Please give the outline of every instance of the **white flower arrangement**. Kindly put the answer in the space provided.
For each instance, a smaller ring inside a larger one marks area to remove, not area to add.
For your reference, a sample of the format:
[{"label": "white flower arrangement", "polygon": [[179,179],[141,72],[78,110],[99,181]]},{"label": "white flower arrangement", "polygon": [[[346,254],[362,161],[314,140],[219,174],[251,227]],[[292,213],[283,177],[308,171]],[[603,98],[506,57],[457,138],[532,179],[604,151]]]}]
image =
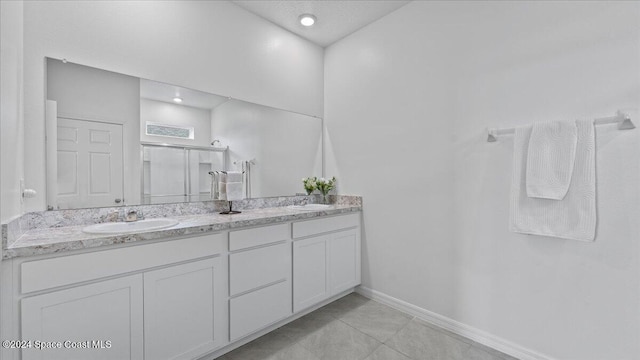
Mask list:
[{"label": "white flower arrangement", "polygon": [[332,179],[327,180],[324,178],[317,179],[315,183],[318,190],[322,193],[326,200],[326,195],[335,187],[336,179],[335,177],[330,178]]},{"label": "white flower arrangement", "polygon": [[310,195],[313,191],[317,189],[317,178],[315,177],[307,177],[309,178],[304,178],[302,179],[304,188],[307,193],[307,195]]}]

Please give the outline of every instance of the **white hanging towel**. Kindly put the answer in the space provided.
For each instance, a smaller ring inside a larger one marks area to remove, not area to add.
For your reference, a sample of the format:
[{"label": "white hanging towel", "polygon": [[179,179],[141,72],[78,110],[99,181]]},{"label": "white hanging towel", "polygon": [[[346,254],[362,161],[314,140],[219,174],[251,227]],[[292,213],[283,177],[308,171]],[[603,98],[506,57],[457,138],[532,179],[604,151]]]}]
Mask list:
[{"label": "white hanging towel", "polygon": [[218,195],[218,199],[221,200],[227,200],[226,183],[222,182],[219,182],[218,185],[219,190]]},{"label": "white hanging towel", "polygon": [[564,198],[569,188],[573,172],[577,141],[577,130],[575,122],[547,122],[545,123],[537,123],[532,126],[531,134],[528,147],[526,167],[526,189],[528,197],[560,200]]},{"label": "white hanging towel", "polygon": [[235,201],[244,199],[243,190],[243,176],[242,172],[233,171],[229,171],[221,174],[219,184],[219,200]]},{"label": "white hanging towel", "polygon": [[516,129],[514,140],[514,155],[511,194],[510,223],[510,231],[514,232],[586,241],[591,241],[595,240],[596,220],[596,184],[595,161],[595,138],[593,122],[589,120],[580,120],[576,122],[577,134],[577,141],[574,164],[569,188],[563,200],[554,200],[528,197],[526,189],[526,172],[529,144],[532,130],[531,126]]},{"label": "white hanging towel", "polygon": [[226,174],[225,182],[231,183],[234,182],[241,182],[243,181],[242,176],[243,175],[242,172],[236,171],[228,171]]},{"label": "white hanging towel", "polygon": [[244,199],[243,194],[243,183],[241,182],[230,182],[226,183],[226,200],[231,201],[235,201]]}]

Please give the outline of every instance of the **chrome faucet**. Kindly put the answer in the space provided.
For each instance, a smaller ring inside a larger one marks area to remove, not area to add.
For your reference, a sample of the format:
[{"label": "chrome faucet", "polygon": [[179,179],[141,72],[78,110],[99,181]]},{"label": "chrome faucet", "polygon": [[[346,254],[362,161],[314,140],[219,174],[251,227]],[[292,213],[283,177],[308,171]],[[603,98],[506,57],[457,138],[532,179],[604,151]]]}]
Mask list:
[{"label": "chrome faucet", "polygon": [[106,215],[104,219],[105,222],[116,222],[120,221],[120,211],[116,209]]},{"label": "chrome faucet", "polygon": [[137,212],[135,210],[131,210],[127,212],[126,211],[125,222],[133,222],[138,220]]},{"label": "chrome faucet", "polygon": [[128,211],[124,211],[125,214],[124,219],[125,222],[132,222],[137,221],[143,219],[143,215],[141,210],[131,210],[131,209]]}]

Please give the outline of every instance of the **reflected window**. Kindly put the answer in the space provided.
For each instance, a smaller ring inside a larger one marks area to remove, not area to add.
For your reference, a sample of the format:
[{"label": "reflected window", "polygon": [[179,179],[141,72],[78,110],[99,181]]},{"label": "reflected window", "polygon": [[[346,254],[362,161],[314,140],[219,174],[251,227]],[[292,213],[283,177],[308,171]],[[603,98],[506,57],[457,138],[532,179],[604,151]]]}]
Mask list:
[{"label": "reflected window", "polygon": [[168,137],[186,139],[194,139],[194,127],[185,127],[170,125],[154,123],[150,122],[146,122],[146,134],[148,135]]}]

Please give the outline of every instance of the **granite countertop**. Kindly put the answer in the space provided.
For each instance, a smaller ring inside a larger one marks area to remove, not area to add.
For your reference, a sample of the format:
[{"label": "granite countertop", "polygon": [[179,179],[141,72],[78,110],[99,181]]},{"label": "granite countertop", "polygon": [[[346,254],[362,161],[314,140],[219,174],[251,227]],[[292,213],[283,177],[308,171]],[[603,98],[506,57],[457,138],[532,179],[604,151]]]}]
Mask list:
[{"label": "granite countertop", "polygon": [[154,240],[196,234],[221,231],[253,226],[308,219],[357,211],[361,211],[361,206],[345,204],[347,205],[332,205],[326,209],[316,211],[298,210],[286,206],[243,210],[241,214],[225,215],[215,213],[191,215],[171,216],[170,218],[178,220],[179,224],[169,228],[138,233],[118,234],[88,234],[81,230],[87,225],[80,225],[49,228],[32,229],[27,231],[5,248],[3,254],[3,259],[58,253],[75,250],[99,247],[103,246],[149,240]]}]

